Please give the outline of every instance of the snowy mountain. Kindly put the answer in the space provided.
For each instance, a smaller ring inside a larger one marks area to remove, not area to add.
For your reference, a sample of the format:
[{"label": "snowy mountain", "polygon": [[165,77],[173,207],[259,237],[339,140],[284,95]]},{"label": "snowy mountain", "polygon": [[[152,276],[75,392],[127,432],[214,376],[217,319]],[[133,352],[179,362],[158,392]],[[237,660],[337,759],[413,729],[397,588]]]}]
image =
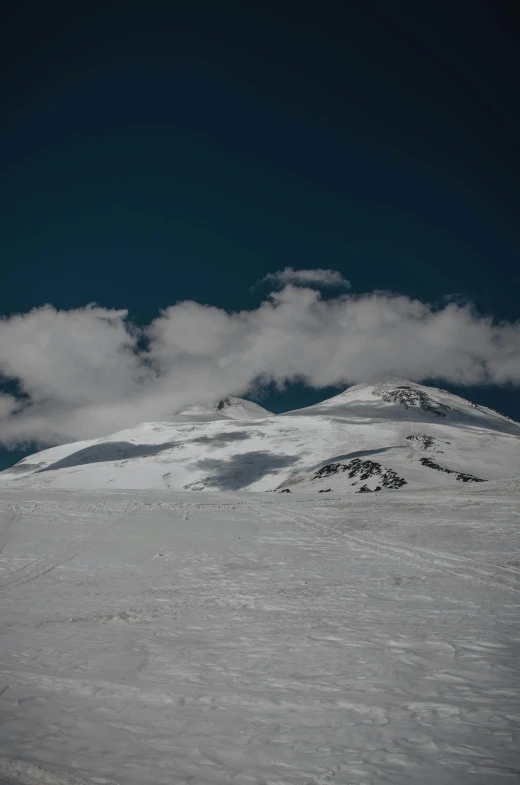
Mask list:
[{"label": "snowy mountain", "polygon": [[0,698],[0,785],[163,785],[167,783],[217,785],[469,785],[519,781],[518,603],[520,591],[520,426],[498,414],[440,390],[397,380],[375,385],[359,385],[316,406],[276,416],[247,401],[233,399],[183,410],[161,422],[147,423],[106,438],[65,445],[40,452],[0,475]]},{"label": "snowy mountain", "polygon": [[321,493],[332,491],[353,493],[460,485],[520,476],[520,425],[505,416],[442,390],[398,379],[355,387],[316,405],[276,416],[251,401],[230,397],[215,404],[188,407],[164,421],[145,423],[104,438],[53,447],[31,456],[0,474],[0,482],[7,486],[41,488],[200,490],[238,491],[236,490]]}]

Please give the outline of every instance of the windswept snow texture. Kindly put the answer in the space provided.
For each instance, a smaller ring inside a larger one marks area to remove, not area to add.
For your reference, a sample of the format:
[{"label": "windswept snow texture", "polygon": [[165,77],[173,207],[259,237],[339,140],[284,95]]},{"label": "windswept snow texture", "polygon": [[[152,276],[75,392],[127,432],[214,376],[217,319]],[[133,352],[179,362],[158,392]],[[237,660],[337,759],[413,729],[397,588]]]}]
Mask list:
[{"label": "windswept snow texture", "polygon": [[520,718],[518,609],[520,602],[519,481],[458,484],[433,491],[397,491],[346,496],[336,492],[295,495],[153,491],[102,492],[5,489],[0,498],[0,782],[18,785],[313,785],[490,785],[519,782],[520,772],[519,722]]},{"label": "windswept snow texture", "polygon": [[[325,490],[354,493],[377,490],[384,492],[398,488],[427,488],[458,485],[460,481],[499,480],[520,475],[520,425],[495,412],[438,389],[399,380],[369,385],[358,385],[318,405],[276,416],[254,403],[237,398],[227,398],[215,404],[190,407],[164,421],[147,423],[105,438],[54,447],[31,456],[0,474],[0,487],[110,489],[273,491],[290,489],[292,493]],[[331,463],[350,467],[331,476],[318,473]],[[432,465],[423,460],[425,450],[442,471],[432,471]]]}]

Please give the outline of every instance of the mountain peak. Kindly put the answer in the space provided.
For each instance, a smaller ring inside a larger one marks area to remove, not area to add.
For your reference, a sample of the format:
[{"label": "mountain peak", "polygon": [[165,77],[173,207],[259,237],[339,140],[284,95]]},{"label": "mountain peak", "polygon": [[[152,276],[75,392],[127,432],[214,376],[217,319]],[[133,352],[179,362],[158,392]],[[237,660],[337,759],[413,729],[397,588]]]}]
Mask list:
[{"label": "mountain peak", "polygon": [[354,385],[341,393],[313,406],[289,412],[291,416],[300,415],[357,418],[373,420],[422,420],[429,422],[444,418],[453,425],[482,427],[518,434],[519,426],[507,417],[491,409],[475,404],[470,401],[443,389],[425,385],[400,377],[389,377],[379,381]]},{"label": "mountain peak", "polygon": [[216,402],[192,405],[184,408],[178,412],[172,417],[173,421],[185,421],[189,420],[206,421],[225,419],[249,420],[254,419],[259,419],[273,416],[273,413],[265,409],[259,405],[251,401],[233,396],[228,396]]}]

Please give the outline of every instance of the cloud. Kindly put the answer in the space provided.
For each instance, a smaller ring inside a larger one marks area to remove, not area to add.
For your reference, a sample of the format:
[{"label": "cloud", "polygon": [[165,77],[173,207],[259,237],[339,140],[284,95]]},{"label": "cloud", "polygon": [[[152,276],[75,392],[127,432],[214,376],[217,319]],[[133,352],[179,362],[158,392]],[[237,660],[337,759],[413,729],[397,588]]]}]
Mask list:
[{"label": "cloud", "polygon": [[0,393],[0,423],[3,417],[4,418],[11,415],[15,412],[18,407],[17,401],[15,397],[11,395],[3,393]]},{"label": "cloud", "polygon": [[362,295],[344,294],[327,300],[313,289],[289,285],[271,294],[256,309],[233,313],[194,302],[180,302],[164,310],[151,324],[137,329],[129,319],[126,311],[91,306],[62,312],[48,305],[0,320],[0,373],[23,393],[22,398],[0,394],[0,442],[9,445],[32,441],[48,444],[102,436],[148,420],[164,419],[182,407],[231,395],[247,395],[269,381],[281,385],[292,379],[301,379],[313,387],[357,383],[395,375],[415,380],[440,379],[457,384],[504,383],[520,384],[520,323],[503,323],[478,315],[470,304],[451,302],[438,307],[404,296],[378,292]]},{"label": "cloud", "polygon": [[337,271],[330,269],[306,269],[296,270],[291,267],[286,267],[283,270],[267,274],[262,280],[262,282],[268,282],[277,286],[294,285],[306,286],[329,287],[350,288],[350,282],[346,279]]}]

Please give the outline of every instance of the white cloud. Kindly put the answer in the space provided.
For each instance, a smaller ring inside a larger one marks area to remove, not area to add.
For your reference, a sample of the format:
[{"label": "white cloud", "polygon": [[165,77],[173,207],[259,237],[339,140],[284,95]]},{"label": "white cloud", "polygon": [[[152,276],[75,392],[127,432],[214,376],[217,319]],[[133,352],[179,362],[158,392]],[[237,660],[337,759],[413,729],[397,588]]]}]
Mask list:
[{"label": "white cloud", "polygon": [[267,274],[262,280],[262,282],[268,282],[277,286],[293,285],[325,287],[350,288],[351,284],[348,280],[344,278],[340,272],[330,269],[304,269],[296,270],[290,266],[283,269],[283,270]]},{"label": "white cloud", "polygon": [[440,308],[401,296],[378,292],[359,296],[347,294],[325,300],[311,288],[286,286],[253,310],[234,313],[192,302],[181,302],[166,309],[148,326],[138,330],[129,322],[126,311],[116,311],[94,306],[62,312],[48,306],[0,320],[0,374],[17,381],[26,398],[18,403],[6,393],[0,396],[0,442],[12,444],[31,440],[46,443],[96,437],[143,421],[163,418],[186,405],[233,394],[245,394],[257,385],[271,381],[281,385],[290,379],[301,378],[314,387],[362,382],[397,374],[417,381],[435,378],[459,384],[502,383],[520,384],[520,323],[496,323],[475,313],[469,305],[451,302]]},{"label": "white cloud", "polygon": [[17,401],[15,397],[11,395],[3,393],[0,393],[0,423],[3,417],[4,418],[11,415],[16,411],[17,407]]}]

